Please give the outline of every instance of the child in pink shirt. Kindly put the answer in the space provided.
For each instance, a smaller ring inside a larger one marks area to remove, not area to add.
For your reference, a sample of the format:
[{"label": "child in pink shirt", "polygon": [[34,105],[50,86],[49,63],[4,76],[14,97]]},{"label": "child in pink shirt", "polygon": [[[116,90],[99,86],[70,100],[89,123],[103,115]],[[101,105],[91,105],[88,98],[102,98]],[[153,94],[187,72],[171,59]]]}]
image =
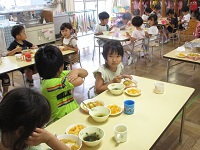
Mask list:
[{"label": "child in pink shirt", "polygon": [[196,28],[195,35],[196,38],[200,38],[200,21],[199,21]]}]

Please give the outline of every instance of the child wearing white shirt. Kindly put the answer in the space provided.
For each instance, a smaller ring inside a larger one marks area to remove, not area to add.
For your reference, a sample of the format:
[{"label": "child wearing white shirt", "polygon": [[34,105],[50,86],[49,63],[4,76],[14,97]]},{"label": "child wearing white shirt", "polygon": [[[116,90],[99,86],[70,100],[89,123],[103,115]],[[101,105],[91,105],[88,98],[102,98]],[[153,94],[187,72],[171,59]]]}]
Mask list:
[{"label": "child wearing white shirt", "polygon": [[[135,41],[137,40],[145,38],[145,33],[142,28],[141,25],[142,27],[143,22],[142,18],[139,16],[137,16],[132,19],[132,24],[136,29],[132,32],[131,36],[128,32],[126,32],[126,36],[130,39],[131,43],[127,45],[124,45],[123,47],[125,52],[129,55],[128,58],[128,65],[129,65],[133,62],[133,58],[130,56],[131,54],[130,52],[134,50],[134,51],[143,51],[143,48],[142,41]],[[133,42],[135,42],[134,44],[133,46]],[[134,49],[133,48],[134,45]]]},{"label": "child wearing white shirt", "polygon": [[178,25],[179,23],[179,29],[187,29],[188,28],[188,24],[190,20],[190,16],[191,17],[189,13],[189,7],[187,6],[183,6],[182,8],[182,12],[184,16],[182,17],[183,18],[179,17],[180,19]]},{"label": "child wearing white shirt", "polygon": [[148,18],[150,14],[152,11],[152,9],[148,7],[145,9],[144,15],[143,13],[142,18],[145,23],[146,22],[148,21]]},{"label": "child wearing white shirt", "polygon": [[155,43],[155,39],[158,38],[154,35],[157,35],[159,33],[158,29],[156,25],[158,24],[157,19],[157,15],[155,14],[151,14],[148,19],[148,23],[150,26],[149,30],[146,32],[145,31],[145,36],[149,38],[150,38],[149,41],[149,45],[154,45]]}]

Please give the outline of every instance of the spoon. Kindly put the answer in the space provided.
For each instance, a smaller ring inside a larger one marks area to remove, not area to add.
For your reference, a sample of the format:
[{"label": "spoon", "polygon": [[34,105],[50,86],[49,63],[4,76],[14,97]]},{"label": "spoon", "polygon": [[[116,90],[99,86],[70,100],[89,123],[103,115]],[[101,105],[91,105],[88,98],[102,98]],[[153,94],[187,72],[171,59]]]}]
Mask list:
[{"label": "spoon", "polygon": [[84,101],[82,101],[83,105],[89,110],[93,110],[91,109],[86,105]]}]

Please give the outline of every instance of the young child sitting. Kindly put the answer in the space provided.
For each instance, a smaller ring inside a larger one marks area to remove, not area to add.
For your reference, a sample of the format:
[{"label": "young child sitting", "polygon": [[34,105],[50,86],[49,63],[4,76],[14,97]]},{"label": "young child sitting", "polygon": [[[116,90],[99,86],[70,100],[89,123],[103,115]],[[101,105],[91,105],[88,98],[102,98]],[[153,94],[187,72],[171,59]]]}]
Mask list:
[{"label": "young child sitting", "polygon": [[176,14],[175,14],[173,9],[169,9],[167,13],[165,14],[168,16],[166,25],[165,26],[167,30],[166,35],[167,33],[167,38],[169,38],[168,35],[168,33],[175,33],[178,25],[178,20]]},{"label": "young child sitting", "polygon": [[88,74],[86,70],[84,69],[76,69],[69,71],[70,70],[63,71],[64,64],[63,63],[63,56],[60,50],[56,47],[52,45],[48,45],[43,48],[41,48],[36,52],[35,57],[35,64],[39,74],[41,78],[42,76],[41,92],[48,100],[51,106],[51,121],[55,121],[59,119],[79,107],[71,92],[71,90],[75,87],[80,85],[84,82],[83,78],[85,78]]},{"label": "young child sitting", "polygon": [[132,17],[131,13],[127,12],[126,13],[122,15],[122,20],[118,22],[116,26],[121,29],[121,30],[126,28],[126,26],[130,26],[131,25],[130,21],[132,18]]},{"label": "young child sitting", "polygon": [[[72,57],[77,57],[74,55],[78,55],[78,51],[77,41],[76,37],[72,36],[72,33],[74,30],[71,24],[69,23],[63,23],[60,28],[61,36],[62,34],[61,39],[61,45],[65,47],[60,49],[61,50],[71,50],[76,52],[77,54],[74,54],[70,56]],[[70,64],[69,59],[69,57],[67,56],[65,56],[64,66],[64,70],[67,70],[67,65]],[[78,56],[77,58],[79,58]],[[78,59],[77,61],[79,61]]]},{"label": "young child sitting", "polygon": [[17,88],[7,93],[0,104],[0,150],[42,150],[41,143],[45,143],[51,148],[57,150],[70,150],[65,144],[60,141],[52,134],[44,129],[43,128],[48,122],[50,118],[51,112],[51,108],[49,103],[46,98],[37,92],[32,90],[29,88]]},{"label": "young child sitting", "polygon": [[101,65],[98,70],[97,70],[94,72],[93,73],[96,80],[95,85],[95,90],[96,94],[99,94],[103,92],[108,89],[108,85],[112,83],[120,83],[122,78],[128,78],[132,79],[132,76],[128,75],[121,75],[123,72],[124,66],[123,68],[122,60],[124,53],[123,48],[120,42],[111,40],[105,43],[103,47],[103,52],[102,54],[105,60],[105,64]]},{"label": "young child sitting", "polygon": [[148,21],[148,18],[150,14],[152,11],[152,9],[148,7],[145,9],[143,16],[142,14],[142,18],[145,23],[146,22]]},{"label": "young child sitting", "polygon": [[182,12],[184,16],[183,17],[179,17],[179,23],[178,21],[179,29],[187,30],[186,29],[188,28],[188,24],[190,20],[190,16],[191,17],[189,13],[189,7],[187,6],[183,6],[182,8]]},{"label": "young child sitting", "polygon": [[[142,28],[141,25],[142,27],[143,22],[142,18],[139,16],[137,16],[133,18],[132,21],[132,25],[137,29],[133,30],[133,31],[131,35],[130,35],[127,31],[126,36],[130,39],[131,43],[127,45],[124,45],[123,47],[125,52],[127,52],[129,54],[128,61],[128,65],[129,65],[133,62],[133,58],[129,55],[132,53],[129,52],[134,51],[141,51],[142,49],[143,48],[141,42],[143,41],[135,41],[137,42],[134,41],[137,40],[145,38],[145,33]],[[131,42],[136,42],[133,45],[133,43]],[[135,47],[133,50],[133,46]]]},{"label": "young child sitting", "polygon": [[[15,54],[23,52],[21,51],[23,50],[31,48],[36,48],[38,47],[29,42],[25,40],[27,38],[24,27],[20,25],[16,25],[15,27],[14,25],[11,31],[12,36],[16,39],[10,44],[10,45],[8,49],[7,48],[8,52],[7,55],[10,56],[14,55]],[[31,66],[24,69],[20,69],[20,70],[22,73],[25,72],[27,80],[27,81],[29,84],[29,86],[33,86],[33,80],[32,75],[37,72],[35,71],[34,66],[34,65]]]},{"label": "young child sitting", "polygon": [[[10,79],[8,75],[9,74],[4,73],[6,74],[1,74],[0,76],[0,80],[2,80],[2,85],[3,91],[2,92],[2,96],[6,96],[5,95],[8,91],[8,89],[10,85]],[[0,100],[1,102],[1,98],[0,96]]]},{"label": "young child sitting", "polygon": [[[148,46],[151,46],[156,44],[156,41],[154,41],[158,38],[156,36],[159,32],[157,26],[158,22],[157,19],[157,15],[155,14],[151,14],[148,19],[148,25],[149,23],[150,27],[147,32],[146,30],[145,32],[145,36],[150,39],[149,40]],[[145,42],[146,44],[148,43],[146,42]]]},{"label": "young child sitting", "polygon": [[158,17],[162,16],[160,14],[161,7],[160,4],[156,4],[153,9],[153,10],[150,14],[150,15],[153,14],[157,15],[157,17]]}]

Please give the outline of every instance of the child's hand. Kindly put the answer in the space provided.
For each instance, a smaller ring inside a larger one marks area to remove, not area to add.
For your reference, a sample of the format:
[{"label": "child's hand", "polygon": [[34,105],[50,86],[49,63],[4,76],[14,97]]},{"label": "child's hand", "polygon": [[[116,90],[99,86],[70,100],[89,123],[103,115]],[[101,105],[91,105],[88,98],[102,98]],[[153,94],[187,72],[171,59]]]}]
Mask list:
[{"label": "child's hand", "polygon": [[127,31],[126,33],[126,37],[130,39],[131,37],[131,36]]},{"label": "child's hand", "polygon": [[17,52],[21,52],[22,51],[22,47],[18,46],[15,48],[16,53]]},{"label": "child's hand", "polygon": [[113,83],[120,83],[121,81],[121,76],[117,76],[113,78]]},{"label": "child's hand", "polygon": [[26,143],[30,146],[35,146],[40,144],[41,143],[47,143],[49,140],[53,135],[50,135],[50,133],[44,129],[38,128],[36,128],[34,132],[30,135],[26,141]]},{"label": "child's hand", "polygon": [[129,78],[131,80],[134,78],[130,75],[122,75],[121,77],[125,78]]}]

